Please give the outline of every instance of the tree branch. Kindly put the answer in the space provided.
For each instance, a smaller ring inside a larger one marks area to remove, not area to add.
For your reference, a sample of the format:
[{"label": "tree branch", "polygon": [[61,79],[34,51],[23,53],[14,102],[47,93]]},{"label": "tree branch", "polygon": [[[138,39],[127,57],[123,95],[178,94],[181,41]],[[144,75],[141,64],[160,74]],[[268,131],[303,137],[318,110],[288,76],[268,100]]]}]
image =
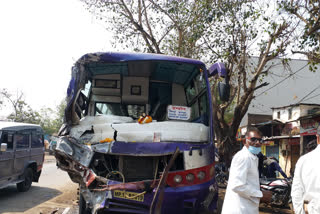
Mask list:
[{"label": "tree branch", "polygon": [[137,30],[141,32],[142,36],[143,37],[145,41],[147,46],[151,53],[156,53],[156,52],[152,46],[149,41],[149,38],[152,42],[152,37],[144,30],[142,26],[137,23],[134,19],[134,18],[132,14],[126,5],[123,0],[121,0],[123,8],[124,8],[128,15],[129,16],[127,16],[130,22],[135,26]]}]

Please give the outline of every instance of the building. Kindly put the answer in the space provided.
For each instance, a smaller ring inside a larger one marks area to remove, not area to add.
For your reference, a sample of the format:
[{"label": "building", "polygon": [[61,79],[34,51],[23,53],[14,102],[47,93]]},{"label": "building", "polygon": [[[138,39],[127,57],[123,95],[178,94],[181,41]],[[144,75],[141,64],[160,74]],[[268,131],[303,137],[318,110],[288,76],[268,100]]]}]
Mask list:
[{"label": "building", "polygon": [[[260,79],[260,83],[264,82],[269,83],[269,86],[258,88],[252,101],[250,104],[247,112],[253,114],[262,114],[269,115],[273,114],[273,107],[278,106],[284,106],[293,105],[301,103],[319,103],[320,95],[319,78],[320,80],[320,69],[319,65],[316,72],[311,72],[309,69],[308,61],[305,60],[293,59],[289,61],[289,66],[285,67],[281,64],[281,59],[275,59],[268,63],[266,68],[272,64],[272,66],[267,75]],[[243,119],[240,126],[246,126],[248,123],[248,114],[246,114]],[[254,57],[250,57],[249,63],[256,64],[258,59]]]},{"label": "building", "polygon": [[315,139],[316,139],[316,131],[320,124],[320,109],[315,108],[311,110],[310,109],[309,114],[308,114],[299,118],[300,122],[300,155],[305,154],[306,152],[306,147],[309,142]]},{"label": "building", "polygon": [[[299,158],[305,151],[306,143],[315,138],[315,131],[320,120],[320,118],[314,116],[315,111],[320,113],[320,104],[315,104],[301,103],[280,107],[276,107],[272,108],[272,120],[271,124],[273,124],[271,128],[272,136],[268,137],[267,136],[268,144],[273,146],[272,148],[267,145],[265,154],[269,157],[268,153],[273,153],[279,161],[281,168],[285,171],[287,175],[293,174],[296,163]],[[266,152],[269,150],[273,150],[273,152]]]}]

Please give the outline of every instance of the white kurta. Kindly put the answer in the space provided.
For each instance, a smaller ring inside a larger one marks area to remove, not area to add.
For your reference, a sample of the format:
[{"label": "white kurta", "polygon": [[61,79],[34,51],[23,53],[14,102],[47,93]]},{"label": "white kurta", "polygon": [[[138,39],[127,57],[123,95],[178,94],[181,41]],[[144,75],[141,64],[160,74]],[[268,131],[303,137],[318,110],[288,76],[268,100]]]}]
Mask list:
[{"label": "white kurta", "polygon": [[258,170],[258,158],[254,155],[244,146],[234,157],[231,164],[228,184],[222,210],[222,214],[259,214],[259,203],[262,196],[262,192],[260,190],[260,186]]},{"label": "white kurta", "polygon": [[300,157],[296,165],[294,175],[291,195],[294,209],[296,214],[305,214],[303,207],[304,201],[308,201],[309,203],[307,207],[309,214],[320,214],[320,169],[319,165],[320,161],[320,146],[318,145],[316,149],[311,152]]}]

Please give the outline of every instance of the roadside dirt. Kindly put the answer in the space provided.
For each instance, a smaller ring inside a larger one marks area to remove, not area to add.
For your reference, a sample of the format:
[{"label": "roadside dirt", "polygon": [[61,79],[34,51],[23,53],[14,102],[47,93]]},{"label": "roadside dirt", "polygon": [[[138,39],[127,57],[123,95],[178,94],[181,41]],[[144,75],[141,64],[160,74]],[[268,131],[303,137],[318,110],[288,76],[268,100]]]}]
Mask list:
[{"label": "roadside dirt", "polygon": [[[70,182],[65,186],[59,189],[59,190],[62,194],[59,195],[44,203],[40,204],[37,206],[31,209],[24,213],[31,214],[61,214],[69,208],[71,208],[69,212],[66,213],[71,214],[73,209],[74,211],[76,206],[78,206],[78,198],[77,191],[78,185],[74,183]],[[46,153],[45,158],[45,163],[50,163],[55,162],[55,157]]]},{"label": "roadside dirt", "polygon": [[[79,205],[76,203],[78,202],[77,195],[77,184],[70,186],[61,189],[62,194],[31,209],[24,213],[31,214],[62,214],[69,207],[71,211],[72,210]],[[69,211],[68,214],[70,213]]]}]

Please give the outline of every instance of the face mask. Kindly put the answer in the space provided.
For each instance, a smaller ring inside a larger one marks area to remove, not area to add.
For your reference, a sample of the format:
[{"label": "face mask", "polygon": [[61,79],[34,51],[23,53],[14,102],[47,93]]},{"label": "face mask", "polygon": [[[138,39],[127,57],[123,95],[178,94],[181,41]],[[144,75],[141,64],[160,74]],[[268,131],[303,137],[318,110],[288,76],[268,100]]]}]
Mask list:
[{"label": "face mask", "polygon": [[257,155],[258,154],[261,152],[261,147],[259,147],[249,146],[248,150],[253,154]]}]

